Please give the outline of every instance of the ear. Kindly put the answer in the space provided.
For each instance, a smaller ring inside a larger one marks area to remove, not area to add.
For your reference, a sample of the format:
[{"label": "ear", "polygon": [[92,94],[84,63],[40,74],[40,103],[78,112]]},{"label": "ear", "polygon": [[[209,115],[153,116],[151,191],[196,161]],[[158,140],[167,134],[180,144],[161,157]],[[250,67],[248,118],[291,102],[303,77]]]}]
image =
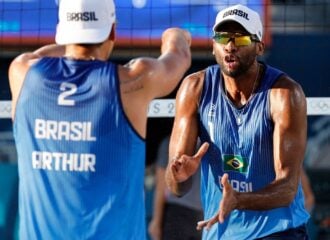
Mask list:
[{"label": "ear", "polygon": [[258,42],[256,48],[256,52],[257,56],[262,56],[264,52],[265,48],[265,46],[264,42]]}]

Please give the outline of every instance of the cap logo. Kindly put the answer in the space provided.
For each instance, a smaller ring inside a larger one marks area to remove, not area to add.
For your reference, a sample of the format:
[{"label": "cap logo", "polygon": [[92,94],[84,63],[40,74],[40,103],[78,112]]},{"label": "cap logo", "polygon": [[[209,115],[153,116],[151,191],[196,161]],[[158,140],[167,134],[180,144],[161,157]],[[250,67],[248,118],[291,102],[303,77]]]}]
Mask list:
[{"label": "cap logo", "polygon": [[233,10],[231,10],[224,12],[223,17],[224,18],[231,15],[236,15],[240,17],[244,18],[249,21],[250,20],[248,15],[249,14],[241,10],[235,9]]},{"label": "cap logo", "polygon": [[98,17],[97,19],[95,12],[68,12],[67,15],[67,20],[68,22],[75,21],[98,21]]}]

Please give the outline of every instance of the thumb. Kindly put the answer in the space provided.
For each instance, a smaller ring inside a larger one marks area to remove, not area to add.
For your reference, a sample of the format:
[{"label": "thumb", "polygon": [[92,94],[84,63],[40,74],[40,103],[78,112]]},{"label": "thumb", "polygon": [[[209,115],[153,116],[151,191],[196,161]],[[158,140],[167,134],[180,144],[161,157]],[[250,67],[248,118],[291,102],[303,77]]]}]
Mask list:
[{"label": "thumb", "polygon": [[222,176],[221,181],[222,186],[223,184],[223,189],[226,190],[228,190],[229,185],[230,187],[228,179],[228,174],[226,173]]},{"label": "thumb", "polygon": [[202,144],[195,155],[192,157],[197,158],[201,159],[206,153],[209,147],[209,143],[206,142]]}]

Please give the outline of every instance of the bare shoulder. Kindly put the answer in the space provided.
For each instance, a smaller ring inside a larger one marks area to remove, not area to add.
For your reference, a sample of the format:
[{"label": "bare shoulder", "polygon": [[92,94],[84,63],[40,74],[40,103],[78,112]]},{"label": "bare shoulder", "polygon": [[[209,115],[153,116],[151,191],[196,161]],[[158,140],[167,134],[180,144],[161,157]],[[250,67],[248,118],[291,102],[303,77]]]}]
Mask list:
[{"label": "bare shoulder", "polygon": [[305,99],[305,95],[303,90],[300,84],[288,76],[286,75],[282,75],[276,82],[273,86],[271,92],[272,97],[278,98],[282,98],[286,96],[289,97],[294,100],[303,100]]},{"label": "bare shoulder", "polygon": [[178,95],[188,95],[196,99],[199,99],[202,91],[204,80],[205,73],[205,69],[191,74],[185,77],[179,89],[179,91]]},{"label": "bare shoulder", "polygon": [[16,106],[17,99],[21,90],[26,74],[32,64],[34,64],[38,59],[36,55],[32,53],[24,53],[15,58],[11,63],[9,67],[8,74],[12,99],[12,119],[14,119],[15,110]]},{"label": "bare shoulder", "polygon": [[31,66],[36,61],[40,58],[39,55],[36,54],[31,52],[26,52],[28,53],[23,53],[16,57],[12,62],[12,64],[20,65],[24,65]]},{"label": "bare shoulder", "polygon": [[306,102],[306,98],[303,90],[300,84],[288,76],[283,74],[276,82],[272,87],[270,97],[271,113],[281,113],[285,112],[288,114],[292,113],[293,114],[305,114],[307,106]]},{"label": "bare shoulder", "polygon": [[18,78],[24,77],[26,73],[32,64],[33,64],[39,59],[37,55],[33,53],[23,53],[15,58],[11,63],[9,69],[9,77],[10,81],[14,81]]},{"label": "bare shoulder", "polygon": [[199,102],[203,86],[205,70],[202,70],[191,74],[186,77],[185,78],[179,88],[176,98],[176,116],[191,116],[196,115],[199,104]]}]

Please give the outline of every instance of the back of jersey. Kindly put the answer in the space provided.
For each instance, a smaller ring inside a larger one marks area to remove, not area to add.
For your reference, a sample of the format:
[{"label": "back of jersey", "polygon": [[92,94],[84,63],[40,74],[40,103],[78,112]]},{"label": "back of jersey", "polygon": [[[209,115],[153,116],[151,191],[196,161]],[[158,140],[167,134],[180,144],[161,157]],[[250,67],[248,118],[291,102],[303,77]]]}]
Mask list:
[{"label": "back of jersey", "polygon": [[20,186],[19,194],[20,230],[20,239],[144,239],[145,235],[143,186],[145,155],[145,142],[132,127],[124,113],[119,92],[119,82],[116,65],[110,62],[97,61],[80,61],[63,58],[43,58],[31,68],[27,74],[17,104],[14,125],[14,132],[18,155]]}]

